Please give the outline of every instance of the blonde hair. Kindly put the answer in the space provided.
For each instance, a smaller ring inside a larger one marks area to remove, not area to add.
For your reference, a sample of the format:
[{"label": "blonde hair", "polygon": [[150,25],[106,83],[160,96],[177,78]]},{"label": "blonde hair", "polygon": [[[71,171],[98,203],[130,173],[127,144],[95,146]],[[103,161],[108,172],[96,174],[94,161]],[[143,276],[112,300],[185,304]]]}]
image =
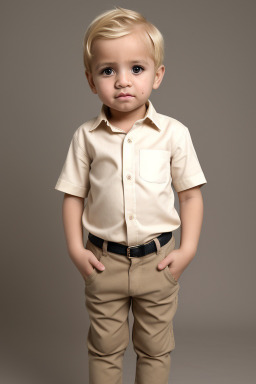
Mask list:
[{"label": "blonde hair", "polygon": [[163,37],[159,30],[154,25],[148,21],[138,12],[119,7],[115,7],[115,9],[104,12],[94,19],[89,26],[84,36],[83,43],[83,59],[85,68],[87,72],[91,72],[92,48],[93,42],[97,39],[113,39],[127,35],[133,31],[136,27],[142,27],[142,29],[149,38],[151,43],[152,51],[151,51],[154,61],[156,70],[163,63],[164,55],[164,42]]}]

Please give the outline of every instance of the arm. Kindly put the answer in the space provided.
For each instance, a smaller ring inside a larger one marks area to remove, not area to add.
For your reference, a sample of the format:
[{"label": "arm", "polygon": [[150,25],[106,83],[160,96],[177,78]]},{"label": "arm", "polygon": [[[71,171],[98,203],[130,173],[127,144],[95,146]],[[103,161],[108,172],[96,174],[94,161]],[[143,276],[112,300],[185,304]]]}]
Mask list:
[{"label": "arm", "polygon": [[90,251],[84,248],[83,241],[83,233],[82,222],[81,220],[84,207],[84,198],[79,197],[68,194],[65,193],[63,202],[62,211],[64,229],[67,245],[69,255],[75,265],[81,273],[84,278],[91,274],[93,270],[93,266],[100,270],[104,270],[103,264],[97,260],[96,256]]},{"label": "arm", "polygon": [[195,256],[197,250],[203,219],[203,200],[199,185],[196,187],[192,188],[178,193],[180,207],[181,229],[181,235],[180,248],[173,250],[158,266],[160,270],[170,264],[170,270],[177,281],[182,273]]}]

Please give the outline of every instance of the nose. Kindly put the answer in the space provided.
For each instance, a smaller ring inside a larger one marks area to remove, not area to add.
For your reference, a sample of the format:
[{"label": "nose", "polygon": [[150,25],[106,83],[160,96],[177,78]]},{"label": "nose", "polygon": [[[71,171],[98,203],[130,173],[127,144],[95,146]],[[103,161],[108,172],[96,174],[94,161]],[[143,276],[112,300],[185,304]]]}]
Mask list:
[{"label": "nose", "polygon": [[116,88],[124,88],[130,86],[131,86],[131,81],[130,76],[127,72],[123,71],[121,72],[119,72],[116,78],[116,82],[115,84]]}]

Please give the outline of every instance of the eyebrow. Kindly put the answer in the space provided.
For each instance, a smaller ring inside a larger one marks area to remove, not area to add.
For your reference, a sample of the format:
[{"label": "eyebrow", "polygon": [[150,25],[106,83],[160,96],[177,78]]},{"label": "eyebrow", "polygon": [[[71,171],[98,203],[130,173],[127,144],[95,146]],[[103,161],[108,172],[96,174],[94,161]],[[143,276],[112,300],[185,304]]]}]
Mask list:
[{"label": "eyebrow", "polygon": [[[117,64],[114,62],[104,62],[106,63],[101,63],[97,65],[96,65],[95,69],[98,70],[103,67],[113,66]],[[137,59],[139,60],[135,60],[129,61],[129,64],[142,64],[146,65],[147,63],[148,62],[142,59]]]}]

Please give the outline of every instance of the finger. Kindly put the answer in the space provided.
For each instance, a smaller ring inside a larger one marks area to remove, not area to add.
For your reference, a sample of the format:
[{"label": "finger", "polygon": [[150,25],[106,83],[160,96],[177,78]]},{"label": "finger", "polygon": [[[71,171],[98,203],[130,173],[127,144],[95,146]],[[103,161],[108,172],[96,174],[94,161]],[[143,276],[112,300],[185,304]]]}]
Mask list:
[{"label": "finger", "polygon": [[158,265],[158,269],[162,270],[163,269],[168,265],[172,262],[171,261],[169,257],[165,257]]},{"label": "finger", "polygon": [[96,257],[92,258],[90,260],[91,265],[97,269],[102,271],[106,268],[105,267]]}]

